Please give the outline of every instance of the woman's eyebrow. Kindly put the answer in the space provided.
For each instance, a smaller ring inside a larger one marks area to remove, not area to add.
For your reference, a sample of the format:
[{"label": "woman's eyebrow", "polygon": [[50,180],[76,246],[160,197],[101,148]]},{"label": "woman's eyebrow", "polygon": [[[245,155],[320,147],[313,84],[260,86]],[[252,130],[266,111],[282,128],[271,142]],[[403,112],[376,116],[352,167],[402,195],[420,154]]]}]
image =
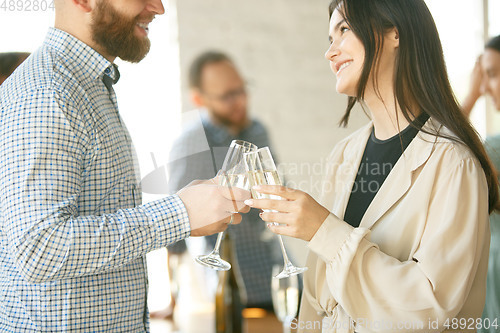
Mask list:
[{"label": "woman's eyebrow", "polygon": [[338,22],[335,26],[334,30],[338,30],[342,24],[346,23],[346,21],[347,20],[343,19],[342,20]]}]

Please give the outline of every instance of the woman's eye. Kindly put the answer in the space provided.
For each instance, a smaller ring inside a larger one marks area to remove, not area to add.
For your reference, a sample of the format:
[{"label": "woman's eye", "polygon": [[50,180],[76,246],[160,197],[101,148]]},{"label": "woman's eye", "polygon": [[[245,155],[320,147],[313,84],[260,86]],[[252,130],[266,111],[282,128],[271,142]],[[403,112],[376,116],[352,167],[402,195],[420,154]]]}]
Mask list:
[{"label": "woman's eye", "polygon": [[343,34],[351,29],[348,28],[350,27],[345,26],[341,26],[339,30],[340,30],[341,34]]}]

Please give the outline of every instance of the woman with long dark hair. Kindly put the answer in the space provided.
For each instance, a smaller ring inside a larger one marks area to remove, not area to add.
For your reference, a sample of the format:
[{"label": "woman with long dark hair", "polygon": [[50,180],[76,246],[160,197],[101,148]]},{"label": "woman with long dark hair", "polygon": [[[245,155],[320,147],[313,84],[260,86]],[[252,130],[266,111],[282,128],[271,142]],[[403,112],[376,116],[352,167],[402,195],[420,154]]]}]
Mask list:
[{"label": "woman with long dark hair", "polygon": [[247,203],[253,207],[269,210],[261,214],[263,220],[281,224],[268,226],[273,232],[298,238],[308,241],[309,252],[299,319],[291,324],[302,332],[360,332],[474,330],[483,325],[481,314],[484,303],[489,239],[488,214],[499,207],[498,181],[478,135],[462,113],[450,87],[437,30],[431,15],[423,0],[333,0],[329,7],[331,44],[325,56],[337,78],[336,90],[349,96],[348,106],[340,124],[347,125],[352,107],[359,102],[373,121],[336,145],[330,156],[320,205],[305,192],[277,186],[265,186],[255,189],[261,192],[280,196],[286,200],[252,200]]}]

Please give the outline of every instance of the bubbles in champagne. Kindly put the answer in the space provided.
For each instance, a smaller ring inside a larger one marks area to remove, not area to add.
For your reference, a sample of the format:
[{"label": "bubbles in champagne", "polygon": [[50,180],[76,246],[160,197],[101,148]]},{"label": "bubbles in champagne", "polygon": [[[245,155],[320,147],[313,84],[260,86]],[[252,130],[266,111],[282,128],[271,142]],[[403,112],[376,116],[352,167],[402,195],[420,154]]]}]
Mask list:
[{"label": "bubbles in champagne", "polygon": [[269,171],[265,170],[263,171],[252,171],[248,173],[249,183],[251,189],[252,197],[259,199],[282,199],[277,196],[264,194],[257,192],[253,190],[253,186],[262,185],[282,185],[278,172],[274,170]]}]

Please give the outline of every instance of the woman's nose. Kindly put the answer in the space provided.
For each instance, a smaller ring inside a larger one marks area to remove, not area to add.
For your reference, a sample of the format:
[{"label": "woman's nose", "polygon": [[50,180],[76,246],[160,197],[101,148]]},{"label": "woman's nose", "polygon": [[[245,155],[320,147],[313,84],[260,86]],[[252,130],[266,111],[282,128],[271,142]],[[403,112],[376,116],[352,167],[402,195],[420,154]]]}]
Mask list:
[{"label": "woman's nose", "polygon": [[332,42],[329,47],[325,54],[325,58],[328,60],[333,61],[333,60],[339,53],[339,48],[337,47],[337,43],[333,42]]}]

